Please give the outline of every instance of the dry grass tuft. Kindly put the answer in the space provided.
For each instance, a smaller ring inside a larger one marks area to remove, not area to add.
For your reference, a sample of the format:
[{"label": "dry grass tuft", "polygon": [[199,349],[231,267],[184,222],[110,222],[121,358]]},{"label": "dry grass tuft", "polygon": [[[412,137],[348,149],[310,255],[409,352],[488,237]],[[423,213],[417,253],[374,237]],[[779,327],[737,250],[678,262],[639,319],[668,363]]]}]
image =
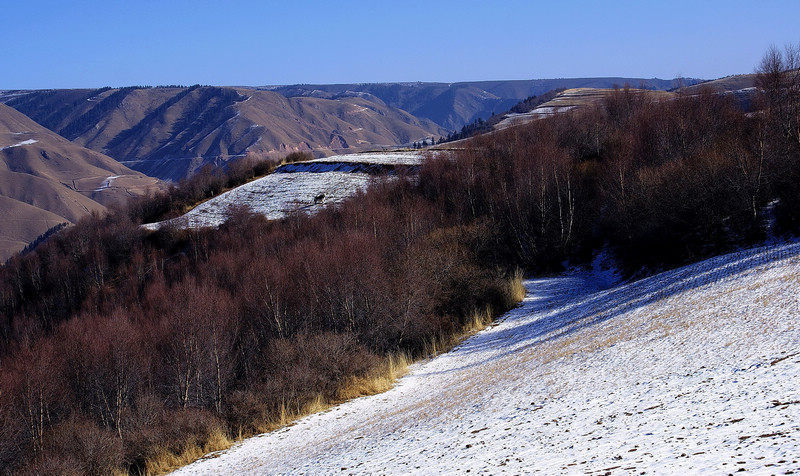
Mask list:
[{"label": "dry grass tuft", "polygon": [[337,392],[337,400],[343,401],[364,396],[372,395],[384,392],[390,389],[398,378],[402,377],[407,371],[412,360],[411,356],[406,353],[398,353],[388,357],[376,368],[371,372],[366,375],[357,377],[351,377],[341,386]]},{"label": "dry grass tuft", "polygon": [[179,468],[187,465],[201,458],[206,454],[227,449],[231,447],[235,442],[220,428],[215,428],[208,436],[206,440],[201,446],[197,444],[186,443],[177,454],[166,449],[159,452],[153,457],[149,458],[146,463],[146,468],[143,474],[146,476],[154,476],[166,474]]},{"label": "dry grass tuft", "polygon": [[524,299],[527,293],[527,292],[523,283],[523,273],[521,269],[517,268],[514,274],[507,280],[506,305],[509,309],[513,307]]}]

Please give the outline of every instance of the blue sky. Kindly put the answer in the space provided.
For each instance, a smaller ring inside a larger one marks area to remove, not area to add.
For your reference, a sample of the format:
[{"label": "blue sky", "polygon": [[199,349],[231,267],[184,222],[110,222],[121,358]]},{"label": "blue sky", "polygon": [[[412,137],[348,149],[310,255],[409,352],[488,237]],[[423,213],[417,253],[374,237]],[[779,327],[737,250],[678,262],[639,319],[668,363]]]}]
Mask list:
[{"label": "blue sky", "polygon": [[0,0],[0,89],[20,89],[182,84],[249,85],[312,83],[427,81],[455,82],[476,80],[614,76],[672,78],[678,76],[712,79],[732,74],[751,73],[769,45],[800,44],[800,0],[666,1],[456,1],[282,1],[100,1]]}]

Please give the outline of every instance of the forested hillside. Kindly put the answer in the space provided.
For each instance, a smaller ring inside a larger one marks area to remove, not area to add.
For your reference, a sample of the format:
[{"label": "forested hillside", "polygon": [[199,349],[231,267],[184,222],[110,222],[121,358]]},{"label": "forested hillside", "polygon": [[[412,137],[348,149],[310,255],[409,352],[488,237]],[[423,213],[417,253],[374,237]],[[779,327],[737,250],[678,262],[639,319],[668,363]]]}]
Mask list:
[{"label": "forested hillside", "polygon": [[[482,322],[515,304],[517,269],[542,274],[588,263],[603,250],[630,276],[669,268],[800,228],[800,76],[795,61],[776,50],[764,57],[750,111],[730,97],[707,90],[667,100],[620,88],[599,105],[474,138],[458,151],[440,152],[426,161],[417,176],[376,182],[367,192],[311,216],[299,213],[275,222],[249,212],[245,204],[231,209],[228,221],[218,228],[147,231],[138,225],[153,203],[141,201],[103,216],[93,216],[57,234],[30,253],[13,259],[0,270],[0,468],[22,474],[139,472],[164,470],[175,454],[194,455],[225,445],[228,439],[273,427],[301,409],[379,390],[378,377],[389,374],[396,355],[424,356],[474,322]],[[147,198],[161,204],[163,195]]]}]

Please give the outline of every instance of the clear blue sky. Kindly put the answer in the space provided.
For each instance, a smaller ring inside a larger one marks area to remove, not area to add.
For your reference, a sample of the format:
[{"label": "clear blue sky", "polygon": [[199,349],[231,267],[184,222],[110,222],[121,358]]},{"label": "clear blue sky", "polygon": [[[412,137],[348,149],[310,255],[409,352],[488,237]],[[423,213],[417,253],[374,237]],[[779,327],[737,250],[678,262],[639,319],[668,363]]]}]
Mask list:
[{"label": "clear blue sky", "polygon": [[664,1],[470,1],[347,1],[144,0],[138,1],[0,0],[0,89],[19,89],[181,84],[254,85],[313,83],[422,81],[456,82],[473,80],[611,76],[672,78],[679,76],[711,79],[732,74],[751,73],[769,45],[800,44],[800,0]]}]

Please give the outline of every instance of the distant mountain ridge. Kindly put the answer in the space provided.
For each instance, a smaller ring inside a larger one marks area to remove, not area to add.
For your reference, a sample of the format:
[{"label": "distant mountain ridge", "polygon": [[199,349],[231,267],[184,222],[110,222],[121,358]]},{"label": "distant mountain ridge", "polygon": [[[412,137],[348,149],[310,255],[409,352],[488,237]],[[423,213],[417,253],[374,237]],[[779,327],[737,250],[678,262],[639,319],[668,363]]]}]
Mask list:
[{"label": "distant mountain ridge", "polygon": [[[560,88],[605,88],[626,84],[653,89],[669,89],[681,84],[676,80],[612,77],[437,83],[395,83],[233,87],[192,86],[188,87],[139,87],[0,92],[0,100],[44,126],[81,146],[107,155],[133,169],[161,179],[178,180],[191,174],[205,164],[222,165],[240,156],[280,158],[294,151],[307,151],[318,157],[386,148],[444,136],[479,118],[488,118],[494,113],[503,113],[526,98]],[[694,84],[700,80],[684,79],[682,84]]]},{"label": "distant mountain ridge", "polygon": [[487,119],[494,113],[498,114],[506,111],[522,100],[559,88],[609,88],[626,84],[647,89],[668,90],[679,86],[696,84],[703,80],[688,78],[666,80],[655,78],[604,77],[600,78],[570,78],[523,80],[508,80],[444,83],[377,83],[317,85],[309,84],[265,87],[288,97],[313,97],[331,99],[359,93],[372,95],[389,105],[409,112],[415,116],[428,119],[450,131],[455,131],[479,118]]},{"label": "distant mountain ridge", "polygon": [[429,120],[419,119],[372,96],[355,94],[333,99],[306,97],[288,98],[275,92],[250,88],[193,86],[179,87],[61,90],[5,93],[0,99],[37,122],[80,145],[105,154],[136,170],[161,179],[178,180],[191,174],[205,164],[224,165],[227,161],[245,156],[279,158],[295,151],[306,151],[321,156],[395,146],[446,134],[445,130]]}]

